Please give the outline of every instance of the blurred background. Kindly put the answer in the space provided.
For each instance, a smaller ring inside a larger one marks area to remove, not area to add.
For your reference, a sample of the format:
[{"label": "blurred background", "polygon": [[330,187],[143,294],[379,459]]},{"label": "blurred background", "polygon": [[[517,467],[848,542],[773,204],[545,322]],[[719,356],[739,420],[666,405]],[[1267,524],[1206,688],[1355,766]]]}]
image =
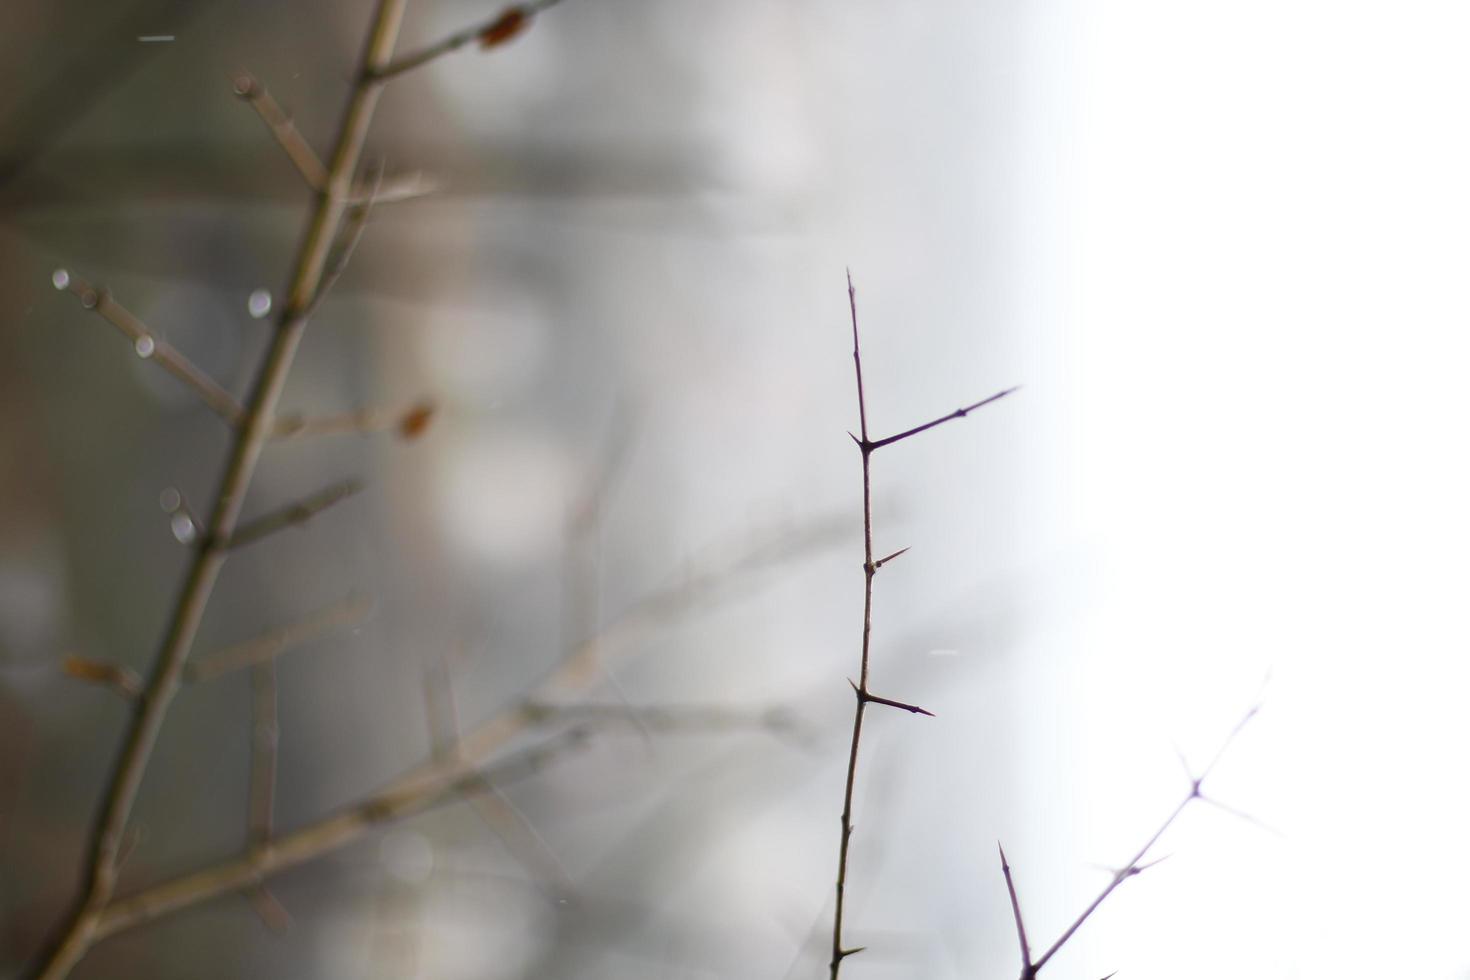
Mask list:
[{"label": "blurred background", "polygon": [[[842,971],[859,978],[1014,976],[1018,959],[994,842],[1005,841],[1036,945],[1048,944],[1165,817],[1227,733],[1258,699],[1265,706],[1212,775],[1210,794],[1250,819],[1197,803],[1160,846],[1169,859],[1125,886],[1049,967],[1059,977],[1470,977],[1467,711],[1465,386],[1470,147],[1463,124],[1465,13],[1455,4],[1056,2],[911,4],[565,0],[508,48],[448,56],[389,87],[368,145],[368,163],[434,178],[435,196],[376,208],[354,259],[311,325],[283,410],[317,415],[434,401],[427,431],[287,440],[269,449],[245,507],[248,517],[358,475],[365,492],[230,559],[195,653],[226,647],[355,595],[372,611],[281,658],[276,826],[288,831],[351,803],[428,756],[447,677],[464,728],[527,696],[605,709],[619,721],[502,787],[520,834],[452,801],[270,881],[290,928],[229,895],[108,939],[75,977],[823,977],[862,597],[860,493],[844,270],[856,279],[873,431],[895,432],[1016,383],[1015,397],[875,456],[877,551],[913,550],[878,576],[873,688],[938,714],[870,713],[858,786],[847,937],[870,948]],[[159,502],[169,487],[207,511],[229,443],[219,419],[51,280],[58,267],[102,286],[240,397],[269,338],[256,293],[282,291],[311,196],[229,79],[253,71],[325,154],[368,18],[368,3],[15,1],[0,46],[0,973],[18,972],[74,894],[84,840],[128,712],[115,693],[64,675],[68,655],[148,670],[189,557]],[[239,853],[246,840],[253,690],[242,671],[186,688],[172,710],[135,811],[123,893]],[[477,2],[411,4],[402,51],[492,15]],[[606,633],[597,667],[548,692],[536,686],[571,648]],[[664,732],[657,707],[689,722]]]}]

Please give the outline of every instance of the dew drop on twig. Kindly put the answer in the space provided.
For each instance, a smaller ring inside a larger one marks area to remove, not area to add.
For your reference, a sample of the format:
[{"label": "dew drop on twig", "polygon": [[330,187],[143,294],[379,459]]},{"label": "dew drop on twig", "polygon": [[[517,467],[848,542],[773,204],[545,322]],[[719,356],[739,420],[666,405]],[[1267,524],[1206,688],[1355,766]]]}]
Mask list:
[{"label": "dew drop on twig", "polygon": [[194,540],[197,534],[197,528],[193,520],[186,514],[179,512],[173,515],[170,522],[170,529],[176,540],[183,544],[189,544]]},{"label": "dew drop on twig", "polygon": [[69,273],[66,269],[58,268],[52,273],[51,280],[54,287],[58,290],[65,290],[70,284],[70,278]]},{"label": "dew drop on twig", "polygon": [[172,513],[180,509],[182,502],[182,496],[179,490],[174,487],[167,487],[159,494],[159,504],[163,511],[167,513]]},{"label": "dew drop on twig", "polygon": [[152,337],[146,335],[142,335],[137,338],[134,345],[135,352],[138,357],[146,359],[152,356],[156,348],[156,344]]},{"label": "dew drop on twig", "polygon": [[250,294],[247,300],[247,309],[251,317],[257,319],[263,318],[269,314],[273,304],[272,294],[266,289],[257,289]]}]

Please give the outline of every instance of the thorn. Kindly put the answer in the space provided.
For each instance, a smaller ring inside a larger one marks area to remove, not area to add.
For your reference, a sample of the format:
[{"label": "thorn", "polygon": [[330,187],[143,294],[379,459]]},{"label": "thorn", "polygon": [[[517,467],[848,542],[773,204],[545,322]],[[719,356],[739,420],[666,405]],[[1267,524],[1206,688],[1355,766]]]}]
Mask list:
[{"label": "thorn", "polygon": [[922,714],[931,717],[936,717],[933,712],[916,705],[882,697],[866,692],[860,691],[859,695],[863,700],[885,705],[918,714]]},{"label": "thorn", "polygon": [[853,947],[839,951],[839,961],[867,950],[867,946]]},{"label": "thorn", "polygon": [[911,546],[907,546],[875,562],[874,567],[875,569],[883,567],[887,563],[895,559],[910,550]]}]

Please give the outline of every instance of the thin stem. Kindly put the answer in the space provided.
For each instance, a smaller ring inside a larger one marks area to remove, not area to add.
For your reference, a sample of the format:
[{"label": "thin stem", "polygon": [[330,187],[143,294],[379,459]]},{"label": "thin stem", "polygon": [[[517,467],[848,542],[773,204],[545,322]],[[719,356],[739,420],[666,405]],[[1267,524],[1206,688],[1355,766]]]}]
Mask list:
[{"label": "thin stem", "polygon": [[272,439],[281,440],[340,434],[368,434],[395,430],[405,438],[413,438],[427,428],[437,410],[431,401],[419,401],[405,408],[382,409],[370,408],[331,416],[307,417],[296,415],[278,417]]},{"label": "thin stem", "polygon": [[843,943],[846,888],[851,840],[853,833],[852,810],[865,710],[870,702],[932,717],[932,713],[920,706],[875,695],[869,688],[871,658],[874,579],[879,569],[909,549],[903,548],[875,561],[872,495],[871,460],[876,450],[968,413],[1009,393],[1012,389],[958,410],[950,415],[878,441],[870,440],[855,290],[849,270],[847,280],[853,347],[853,359],[860,434],[852,436],[860,452],[862,471],[864,554],[863,564],[864,590],[859,681],[851,682],[856,698],[844,790],[830,964],[830,980],[838,980],[842,961],[864,947],[848,948]]},{"label": "thin stem", "polygon": [[847,278],[853,345],[853,357],[859,418],[864,538],[864,592],[859,683],[853,685],[856,694],[852,732],[844,789],[831,952],[830,980],[837,980],[843,960],[856,951],[843,946],[842,930],[844,923],[846,888],[851,839],[853,833],[852,810],[863,723],[867,704],[872,624],[873,582],[877,568],[874,559],[871,489],[871,455],[862,366],[855,289],[849,269]]},{"label": "thin stem", "polygon": [[976,402],[962,407],[946,415],[888,437],[872,442],[869,446],[872,451],[899,442],[947,422],[966,417],[969,413],[1003,398],[1019,390],[1020,386],[1013,386]]},{"label": "thin stem", "polygon": [[77,297],[84,307],[91,309],[110,323],[131,340],[139,357],[151,360],[192,389],[209,408],[231,425],[239,425],[246,411],[233,396],[184,355],[152,331],[146,324],[115,300],[107,290],[94,287],[79,276],[66,270],[58,270],[53,280]]},{"label": "thin stem", "polygon": [[363,484],[357,480],[345,480],[331,485],[301,500],[269,513],[238,528],[224,543],[231,551],[273,535],[281,531],[307,522],[320,513],[363,490]]},{"label": "thin stem", "polygon": [[999,855],[1016,926],[1022,958],[1022,980],[1030,980],[1035,974],[1035,968],[1032,963],[1031,952],[1018,899],[1011,872],[1003,847],[998,844]]},{"label": "thin stem", "polygon": [[325,607],[298,621],[224,648],[197,659],[186,667],[185,680],[194,683],[208,681],[223,674],[265,663],[332,630],[353,625],[363,620],[374,608],[374,602],[366,597],[350,596]]},{"label": "thin stem", "polygon": [[494,17],[454,33],[416,52],[399,58],[377,70],[374,77],[385,80],[420,67],[475,41],[487,47],[505,42],[521,32],[535,15],[555,5],[560,0],[540,0],[536,2],[508,6]]},{"label": "thin stem", "polygon": [[[308,862],[361,838],[373,829],[457,797],[461,791],[473,791],[485,760],[460,757],[424,762],[352,806],[293,831],[275,836],[270,842],[239,857],[149,887],[111,903],[102,912],[93,930],[97,940],[220,895],[250,887],[280,872]],[[586,731],[576,729],[561,733],[527,752],[497,762],[482,775],[502,785],[540,770],[549,761],[568,750],[586,744]]]},{"label": "thin stem", "polygon": [[1037,973],[1072,937],[1113,892],[1126,880],[1139,874],[1146,866],[1143,861],[1164,834],[1192,802],[1203,799],[1202,786],[1241,731],[1259,711],[1260,704],[1251,707],[1237,723],[1222,743],[1210,762],[1199,776],[1191,778],[1188,792],[1169,815],[1122,868],[1114,872],[1108,883],[1035,963],[1034,969]]},{"label": "thin stem", "polygon": [[269,129],[311,190],[320,191],[325,187],[328,179],[327,170],[316,153],[296,127],[292,118],[276,101],[266,88],[250,74],[242,73],[234,79],[234,91],[253,108]]},{"label": "thin stem", "polygon": [[239,428],[212,512],[208,533],[197,551],[173,613],[164,642],[117,759],[89,841],[84,888],[56,943],[43,954],[38,975],[45,980],[58,980],[68,974],[99,936],[102,915],[116,887],[118,853],[124,832],[162,725],[182,679],[183,669],[227,555],[226,543],[232,538],[260,456],[274,427],[274,413],[305,329],[307,311],[319,287],[330,248],[345,209],[366,136],[382,85],[372,75],[390,61],[407,0],[378,0],[357,77],[345,109],[327,173],[294,264],[287,300]]}]

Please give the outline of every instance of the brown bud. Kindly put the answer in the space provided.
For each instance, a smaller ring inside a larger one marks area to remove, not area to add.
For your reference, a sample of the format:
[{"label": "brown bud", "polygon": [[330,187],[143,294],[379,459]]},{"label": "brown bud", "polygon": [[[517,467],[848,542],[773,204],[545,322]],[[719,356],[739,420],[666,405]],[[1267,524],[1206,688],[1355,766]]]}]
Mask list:
[{"label": "brown bud", "polygon": [[418,438],[427,430],[433,419],[437,408],[431,403],[424,402],[414,406],[405,413],[400,420],[398,425],[399,435],[406,440],[413,440]]},{"label": "brown bud", "polygon": [[531,17],[529,12],[522,6],[511,6],[479,34],[478,38],[482,49],[487,49],[510,41],[522,32],[529,24]]}]

